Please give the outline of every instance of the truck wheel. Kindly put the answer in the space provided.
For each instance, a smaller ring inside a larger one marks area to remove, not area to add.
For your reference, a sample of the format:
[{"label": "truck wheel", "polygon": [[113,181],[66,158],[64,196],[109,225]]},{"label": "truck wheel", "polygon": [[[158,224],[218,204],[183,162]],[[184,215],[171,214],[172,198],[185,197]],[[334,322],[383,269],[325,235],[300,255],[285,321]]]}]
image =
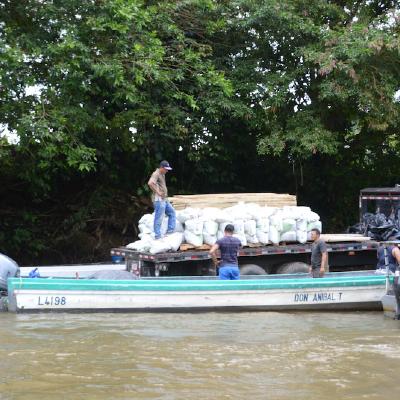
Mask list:
[{"label": "truck wheel", "polygon": [[266,275],[267,273],[263,268],[255,264],[246,264],[240,267],[240,274],[243,275]]},{"label": "truck wheel", "polygon": [[294,262],[290,263],[286,263],[281,265],[277,270],[277,274],[289,274],[304,273],[308,273],[309,271],[309,265],[305,263],[301,262]]}]

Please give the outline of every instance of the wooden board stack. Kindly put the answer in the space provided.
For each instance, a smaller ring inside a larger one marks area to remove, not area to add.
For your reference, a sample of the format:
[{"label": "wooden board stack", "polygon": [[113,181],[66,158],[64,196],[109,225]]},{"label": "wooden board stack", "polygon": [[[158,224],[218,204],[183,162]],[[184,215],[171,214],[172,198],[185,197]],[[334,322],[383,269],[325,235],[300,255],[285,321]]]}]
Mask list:
[{"label": "wooden board stack", "polygon": [[321,239],[328,243],[339,242],[361,242],[370,241],[371,239],[370,237],[366,237],[362,235],[358,234],[321,234]]},{"label": "wooden board stack", "polygon": [[227,208],[235,205],[239,202],[254,203],[264,206],[274,207],[293,206],[297,206],[296,196],[288,194],[264,193],[226,193],[222,194],[213,194],[191,195],[177,195],[169,199],[176,210],[181,210],[187,207],[198,208],[214,207],[221,208]]}]

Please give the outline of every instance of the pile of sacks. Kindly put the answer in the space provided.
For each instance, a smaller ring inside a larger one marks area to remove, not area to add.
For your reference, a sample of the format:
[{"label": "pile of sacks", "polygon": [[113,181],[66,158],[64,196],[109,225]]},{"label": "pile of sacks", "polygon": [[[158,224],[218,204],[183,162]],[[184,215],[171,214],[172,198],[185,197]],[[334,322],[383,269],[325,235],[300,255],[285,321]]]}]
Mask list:
[{"label": "pile of sacks", "polygon": [[[197,247],[206,244],[211,246],[224,235],[224,229],[227,224],[233,224],[235,228],[234,236],[240,239],[243,247],[249,244],[261,244],[266,245],[271,243],[277,245],[281,242],[295,242],[304,243],[311,238],[311,230],[316,228],[322,231],[322,227],[319,215],[314,212],[308,207],[302,207],[288,206],[280,208],[270,207],[265,207],[252,203],[240,203],[235,206],[223,209],[213,208],[187,208],[176,212],[177,219],[175,233],[165,236],[161,239],[154,241],[153,223],[155,214],[146,214],[139,221],[140,240],[131,243],[126,247],[139,251],[155,254],[172,250],[177,251],[182,243],[187,243]],[[164,217],[161,231],[164,236],[167,229],[167,217]]]}]

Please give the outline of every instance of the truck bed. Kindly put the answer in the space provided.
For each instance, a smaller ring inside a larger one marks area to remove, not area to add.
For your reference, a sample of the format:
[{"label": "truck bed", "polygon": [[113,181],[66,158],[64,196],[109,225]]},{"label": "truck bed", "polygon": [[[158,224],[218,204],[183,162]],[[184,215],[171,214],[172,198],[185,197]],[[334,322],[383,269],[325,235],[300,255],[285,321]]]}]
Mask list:
[{"label": "truck bed", "polygon": [[[125,247],[111,248],[111,255],[134,258],[141,261],[150,261],[156,263],[167,263],[195,260],[203,260],[210,259],[209,251],[200,251],[192,250],[188,251],[166,252],[157,254],[153,254],[146,252],[139,252]],[[304,244],[272,245],[257,247],[244,247],[239,252],[239,257],[253,257],[267,255],[294,254],[300,254],[311,253],[311,248],[312,242],[308,242]],[[331,242],[327,242],[327,248],[329,253],[342,252],[348,252],[350,256],[354,253],[368,250],[370,251],[378,249],[378,242],[369,240],[367,241],[341,242],[335,243]]]}]

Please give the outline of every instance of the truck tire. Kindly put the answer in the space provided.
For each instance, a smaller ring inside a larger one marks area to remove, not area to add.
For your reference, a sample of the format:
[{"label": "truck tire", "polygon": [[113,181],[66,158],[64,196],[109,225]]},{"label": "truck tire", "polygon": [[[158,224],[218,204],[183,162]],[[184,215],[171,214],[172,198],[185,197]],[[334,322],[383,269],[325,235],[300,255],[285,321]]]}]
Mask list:
[{"label": "truck tire", "polygon": [[240,267],[240,274],[243,275],[266,275],[267,273],[263,268],[255,264],[244,264],[244,265]]},{"label": "truck tire", "polygon": [[309,271],[309,265],[305,263],[301,262],[292,262],[290,263],[286,263],[281,265],[277,270],[277,274],[289,274],[304,273],[308,273]]}]

